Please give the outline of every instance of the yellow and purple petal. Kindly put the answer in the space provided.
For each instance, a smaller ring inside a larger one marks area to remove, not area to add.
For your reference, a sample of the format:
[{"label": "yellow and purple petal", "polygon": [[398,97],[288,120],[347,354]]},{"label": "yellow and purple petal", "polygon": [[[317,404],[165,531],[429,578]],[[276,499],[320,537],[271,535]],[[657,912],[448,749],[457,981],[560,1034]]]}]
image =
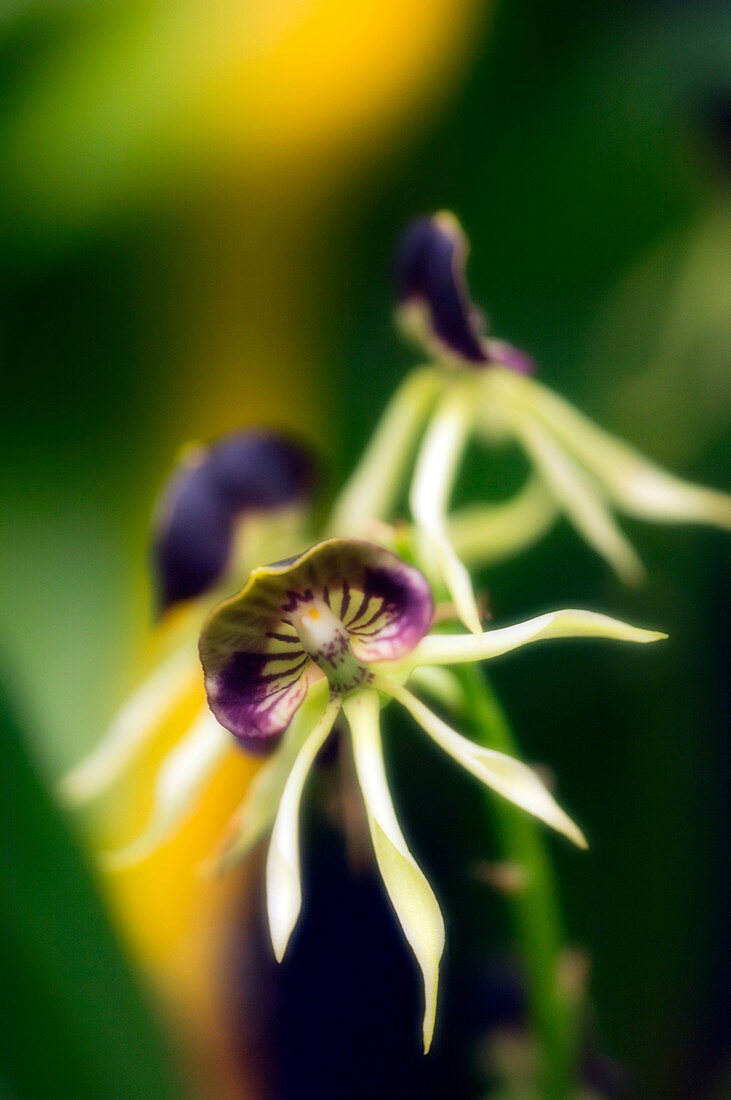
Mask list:
[{"label": "yellow and purple petal", "polygon": [[384,548],[365,541],[332,538],[318,544],[296,558],[254,570],[242,593],[218,607],[204,627],[199,645],[209,703],[216,718],[249,748],[270,749],[287,726],[313,680],[331,671],[340,655],[323,648],[321,667],[302,627],[303,611],[317,618],[324,613],[339,626],[331,641],[347,650],[347,659],[360,668],[373,661],[393,660],[408,653],[427,633],[433,619],[433,599],[428,583],[421,573]]}]

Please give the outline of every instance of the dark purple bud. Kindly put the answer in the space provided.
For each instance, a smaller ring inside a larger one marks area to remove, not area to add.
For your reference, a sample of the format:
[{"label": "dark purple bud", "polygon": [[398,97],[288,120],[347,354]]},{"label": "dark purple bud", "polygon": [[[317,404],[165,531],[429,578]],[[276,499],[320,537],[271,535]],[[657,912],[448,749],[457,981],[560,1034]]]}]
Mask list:
[{"label": "dark purple bud", "polygon": [[431,217],[413,220],[404,232],[396,256],[395,275],[400,318],[404,327],[422,342],[429,344],[435,342],[448,354],[475,364],[485,364],[489,359],[483,344],[483,317],[470,299],[465,276],[468,242],[456,218],[451,214],[442,212]]},{"label": "dark purple bud", "polygon": [[521,373],[532,373],[535,369],[534,361],[525,352],[500,340],[486,338],[486,320],[480,309],[471,301],[465,275],[466,262],[469,249],[468,241],[456,217],[447,211],[418,219],[410,223],[402,237],[396,254],[395,277],[398,301],[397,315],[402,329],[430,352],[475,367],[491,365],[502,366]]},{"label": "dark purple bud", "polygon": [[202,595],[224,576],[233,551],[236,522],[248,513],[272,511],[306,500],[313,490],[314,470],[311,457],[303,448],[281,435],[261,430],[234,432],[208,447],[190,448],[163,489],[159,499],[152,541],[153,570],[157,581],[159,609],[162,613],[177,602]]}]

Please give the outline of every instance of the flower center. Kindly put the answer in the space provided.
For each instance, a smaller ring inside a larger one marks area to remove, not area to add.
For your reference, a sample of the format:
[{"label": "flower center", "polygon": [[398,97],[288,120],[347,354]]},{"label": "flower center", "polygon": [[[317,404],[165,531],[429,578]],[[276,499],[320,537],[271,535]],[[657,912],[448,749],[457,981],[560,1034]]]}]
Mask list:
[{"label": "flower center", "polygon": [[346,694],[370,679],[371,674],[368,668],[353,654],[348,634],[342,622],[325,602],[317,597],[300,604],[290,615],[290,620],[305,651],[324,672],[333,692],[337,694]]}]

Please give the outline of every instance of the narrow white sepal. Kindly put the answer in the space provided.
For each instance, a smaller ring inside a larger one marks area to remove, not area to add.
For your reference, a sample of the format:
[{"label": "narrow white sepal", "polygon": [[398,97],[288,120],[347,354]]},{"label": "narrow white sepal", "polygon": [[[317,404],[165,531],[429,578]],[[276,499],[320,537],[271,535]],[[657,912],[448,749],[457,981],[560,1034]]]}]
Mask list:
[{"label": "narrow white sepal", "polygon": [[403,485],[408,462],[416,446],[416,441],[436,397],[446,381],[434,367],[428,367],[411,372],[393,396],[358,466],[337,499],[326,527],[327,534],[333,536],[367,534],[369,521],[388,519]]},{"label": "narrow white sepal", "polygon": [[619,527],[601,495],[600,488],[545,428],[536,416],[511,410],[513,429],[533,461],[537,471],[565,513],[585,540],[603,557],[624,583],[635,584],[644,579],[645,573],[643,565],[631,544]]},{"label": "narrow white sepal", "polygon": [[560,832],[582,849],[588,846],[582,831],[561,808],[533,770],[515,758],[476,744],[455,731],[402,686],[391,683],[383,676],[375,681],[376,686],[402,704],[431,738],[459,764],[497,793]]},{"label": "narrow white sepal", "polygon": [[299,821],[300,803],[305,782],[316,756],[330,732],[341,705],[340,698],[331,698],[299,751],[284,788],[275,821],[267,857],[266,876],[267,910],[272,943],[277,960],[281,961],[298,918],[302,903],[299,846]]},{"label": "narrow white sepal", "polygon": [[100,795],[118,779],[147,741],[153,738],[161,724],[197,675],[202,680],[195,647],[187,644],[173,652],[155,668],[119,709],[105,733],[90,754],[73,767],[60,782],[60,795],[71,804],[80,805]]},{"label": "narrow white sepal", "polygon": [[461,635],[433,634],[426,637],[406,656],[390,664],[382,663],[377,667],[388,674],[414,669],[422,665],[445,665],[480,661],[496,657],[533,642],[555,638],[593,637],[626,642],[643,644],[664,639],[668,636],[661,632],[639,628],[599,613],[580,610],[567,609],[550,612],[512,626],[493,629],[478,635]]},{"label": "narrow white sepal", "polygon": [[281,744],[261,766],[249,784],[245,797],[231,818],[221,842],[216,851],[202,866],[204,872],[223,873],[245,858],[253,848],[272,828],[286,783],[297,756],[319,716],[323,712],[328,696],[328,684],[324,678],[315,682],[297,711],[283,737]]},{"label": "narrow white sepal", "polygon": [[602,484],[621,509],[631,515],[651,521],[704,523],[731,530],[731,496],[678,478],[653,463],[632,447],[595,424],[568,402],[533,380],[529,380],[534,404],[544,420]]},{"label": "narrow white sepal", "polygon": [[440,960],[443,952],[445,936],[443,918],[434,893],[411,853],[401,832],[391,798],[385,773],[379,727],[379,700],[376,691],[364,689],[345,699],[344,708],[351,729],[356,769],[365,804],[371,836],[380,873],[399,921],[421,969],[424,983],[425,1005],[423,1023],[423,1041],[425,1054],[430,1049],[435,1024]]},{"label": "narrow white sepal", "polygon": [[160,766],[156,781],[151,819],[145,831],[127,847],[119,851],[105,854],[103,858],[105,867],[110,870],[119,870],[144,860],[172,835],[190,813],[200,792],[227,752],[231,750],[232,736],[216,720],[205,705],[185,735],[167,755]]},{"label": "narrow white sepal", "polygon": [[418,457],[410,493],[410,506],[416,525],[427,540],[427,551],[431,551],[436,560],[437,567],[454,601],[458,613],[467,628],[478,634],[482,628],[469,572],[460,560],[451,544],[448,532],[447,513],[450,495],[475,412],[470,391],[455,388],[448,395],[437,410],[425,435]]}]

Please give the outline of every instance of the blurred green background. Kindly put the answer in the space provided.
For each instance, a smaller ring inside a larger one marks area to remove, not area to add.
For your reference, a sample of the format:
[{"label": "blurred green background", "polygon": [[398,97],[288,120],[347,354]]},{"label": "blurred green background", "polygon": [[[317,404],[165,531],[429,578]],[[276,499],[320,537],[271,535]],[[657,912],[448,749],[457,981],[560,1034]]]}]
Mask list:
[{"label": "blurred green background", "polygon": [[[0,338],[5,394],[0,408],[4,550],[0,583],[2,671],[15,719],[3,729],[6,758],[25,745],[42,786],[19,764],[5,772],[11,829],[4,831],[3,928],[13,955],[3,1010],[16,1024],[0,1072],[0,1091],[9,1096],[176,1095],[170,1037],[154,1039],[154,972],[136,981],[121,954],[70,834],[42,792],[91,745],[139,671],[151,622],[146,537],[154,496],[180,444],[249,423],[274,423],[302,434],[321,455],[331,496],[355,460],[389,393],[415,359],[393,333],[389,259],[402,224],[415,214],[451,207],[471,237],[470,281],[496,332],[535,355],[542,378],[604,425],[681,475],[728,490],[731,332],[731,16],[725,4],[514,2],[403,7],[403,24],[376,5],[325,5],[308,39],[312,4],[239,9],[219,0],[206,12],[186,0],[67,3],[19,0],[0,10]],[[558,606],[587,606],[668,631],[672,641],[646,655],[588,646],[551,647],[499,663],[493,676],[528,758],[551,761],[567,804],[588,832],[593,850],[585,859],[554,845],[569,934],[592,958],[591,990],[604,1049],[631,1071],[630,1096],[722,1098],[728,1089],[727,732],[728,543],[718,532],[627,524],[651,576],[641,591],[625,591],[563,523],[533,551],[485,576],[495,616],[507,621]],[[465,810],[449,827],[432,809],[437,798],[469,806],[471,787],[430,759],[414,770],[408,732],[393,750],[405,820],[439,885],[457,958],[480,939],[505,936],[484,886],[467,879],[466,866],[492,843]],[[517,454],[484,465],[472,458],[462,488],[505,494],[523,470]],[[77,1080],[71,1050],[85,1060],[100,990],[125,1008],[93,1038],[99,1067]],[[23,1043],[57,1069],[50,1084],[28,1076]],[[68,942],[104,961],[80,973],[63,952]],[[74,866],[62,880],[45,868],[57,844]],[[282,55],[290,16],[306,29]],[[66,1035],[53,1020],[84,1010]],[[36,918],[17,921],[22,899]]]}]

